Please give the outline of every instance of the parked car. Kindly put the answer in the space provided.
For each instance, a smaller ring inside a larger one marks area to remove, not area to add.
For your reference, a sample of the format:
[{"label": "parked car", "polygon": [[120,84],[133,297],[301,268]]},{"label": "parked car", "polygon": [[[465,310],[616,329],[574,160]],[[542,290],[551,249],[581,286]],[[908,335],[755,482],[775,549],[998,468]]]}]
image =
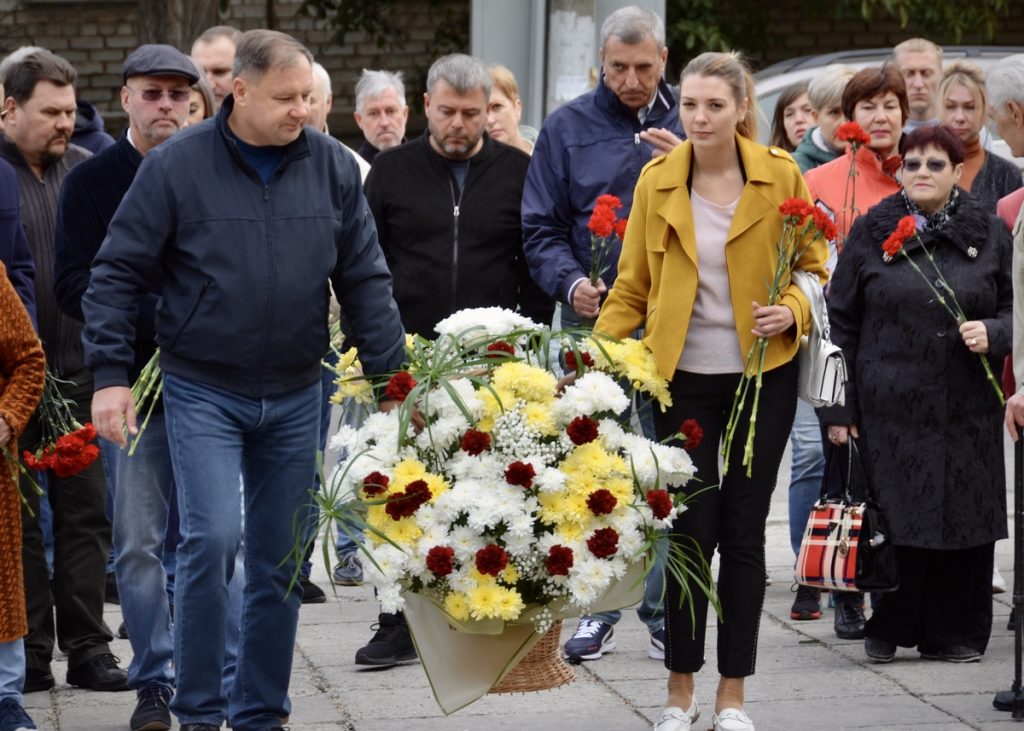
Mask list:
[{"label": "parked car", "polygon": [[[867,66],[880,65],[892,59],[892,48],[843,51],[818,55],[797,57],[771,65],[754,75],[758,105],[761,116],[759,123],[759,135],[761,142],[767,144],[770,136],[770,126],[778,98],[787,87],[794,83],[812,79],[819,70],[830,64],[842,63],[858,70]],[[1017,54],[1024,54],[1024,46],[943,46],[944,64],[959,59],[967,60],[986,70],[1005,57]],[[994,124],[989,123],[988,128],[992,138],[990,150],[1014,162],[1024,170],[1024,158],[1014,158],[1010,152],[1007,144],[997,135]]]}]

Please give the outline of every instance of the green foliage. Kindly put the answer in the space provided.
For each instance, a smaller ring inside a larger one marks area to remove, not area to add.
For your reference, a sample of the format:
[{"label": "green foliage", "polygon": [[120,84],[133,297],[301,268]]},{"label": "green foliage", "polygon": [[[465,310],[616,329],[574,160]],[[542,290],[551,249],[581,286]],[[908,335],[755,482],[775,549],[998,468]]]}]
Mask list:
[{"label": "green foliage", "polygon": [[902,29],[912,25],[916,31],[940,43],[961,43],[965,37],[981,42],[989,42],[995,35],[1000,20],[1009,13],[1009,0],[971,0],[967,2],[955,0],[843,0],[842,6],[859,7],[860,16],[867,21],[881,17],[898,19]]}]

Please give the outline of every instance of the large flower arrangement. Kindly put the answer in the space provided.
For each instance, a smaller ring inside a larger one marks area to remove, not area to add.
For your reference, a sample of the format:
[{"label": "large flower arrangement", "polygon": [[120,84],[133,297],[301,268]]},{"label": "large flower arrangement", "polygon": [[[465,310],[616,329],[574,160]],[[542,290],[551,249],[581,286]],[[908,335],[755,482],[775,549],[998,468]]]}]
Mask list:
[{"label": "large flower arrangement", "polygon": [[[365,571],[387,613],[403,609],[408,591],[426,596],[456,622],[529,620],[542,633],[554,617],[584,612],[634,565],[648,555],[684,506],[682,495],[668,489],[682,486],[694,476],[694,466],[683,447],[655,443],[624,430],[618,419],[631,403],[623,384],[649,392],[664,404],[668,401],[667,384],[658,376],[652,356],[640,342],[583,339],[582,333],[555,333],[511,312],[489,308],[460,311],[437,325],[438,339],[410,338],[407,367],[382,384],[386,398],[402,402],[400,408],[371,415],[360,429],[342,428],[332,442],[349,456],[334,472],[320,501],[324,520],[343,529],[360,515],[364,526]],[[709,594],[712,590],[700,552],[676,541],[669,549],[669,568],[678,578],[695,575]],[[572,375],[561,380],[547,367],[556,349]],[[353,376],[342,368],[338,379],[352,388]]]}]

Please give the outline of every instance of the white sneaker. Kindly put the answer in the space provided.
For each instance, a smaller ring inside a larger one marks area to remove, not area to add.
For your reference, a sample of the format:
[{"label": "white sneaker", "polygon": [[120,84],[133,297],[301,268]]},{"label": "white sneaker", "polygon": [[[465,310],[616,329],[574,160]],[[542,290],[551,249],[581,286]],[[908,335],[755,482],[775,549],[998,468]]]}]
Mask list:
[{"label": "white sneaker", "polygon": [[994,564],[993,568],[992,585],[992,594],[999,594],[1006,593],[1007,589],[1006,581],[999,571],[998,567]]},{"label": "white sneaker", "polygon": [[700,712],[695,699],[693,699],[689,707],[685,712],[681,707],[675,706],[665,708],[654,725],[654,731],[691,731],[691,726],[700,718]]},{"label": "white sneaker", "polygon": [[745,714],[743,710],[735,708],[727,708],[718,713],[714,714],[712,718],[713,726],[714,731],[755,731],[755,726],[749,717]]}]

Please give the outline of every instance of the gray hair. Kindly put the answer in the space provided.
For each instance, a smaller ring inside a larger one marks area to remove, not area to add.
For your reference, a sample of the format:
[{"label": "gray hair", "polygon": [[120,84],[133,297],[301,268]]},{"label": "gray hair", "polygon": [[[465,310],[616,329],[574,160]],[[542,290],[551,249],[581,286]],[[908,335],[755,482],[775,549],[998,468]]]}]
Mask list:
[{"label": "gray hair", "polygon": [[7,72],[13,65],[22,61],[29,55],[41,51],[47,51],[49,50],[38,46],[21,46],[0,61],[0,85],[2,85]]},{"label": "gray hair", "polygon": [[807,89],[808,101],[817,113],[831,107],[840,105],[846,85],[855,73],[854,69],[844,64],[832,64],[827,66],[815,75],[810,82]]},{"label": "gray hair", "polygon": [[240,37],[237,45],[233,68],[233,76],[237,77],[241,76],[260,77],[271,68],[290,68],[296,64],[300,58],[305,58],[311,66],[314,62],[313,56],[308,49],[292,36],[277,31],[258,29],[245,32]]},{"label": "gray hair", "polygon": [[1004,112],[1009,101],[1013,101],[1024,107],[1024,55],[1017,55],[994,65],[988,72],[986,82],[990,104],[993,111]]},{"label": "gray hair", "polygon": [[485,98],[489,98],[492,90],[492,82],[490,73],[484,62],[475,57],[463,54],[450,54],[437,59],[428,70],[426,89],[430,94],[439,80],[444,79],[458,94],[464,94],[477,89],[483,90]]},{"label": "gray hair", "polygon": [[355,111],[362,113],[366,100],[375,99],[383,94],[389,89],[393,89],[402,109],[406,106],[405,89],[401,72],[392,72],[384,70],[372,70],[363,68],[355,88]]},{"label": "gray hair", "polygon": [[666,47],[665,25],[661,17],[649,9],[634,5],[618,9],[606,17],[601,28],[601,49],[606,48],[609,39],[614,36],[627,45],[634,45],[642,42],[648,38],[654,38],[659,52]]},{"label": "gray hair", "polygon": [[313,71],[314,77],[320,81],[324,85],[325,93],[325,98],[332,94],[332,87],[330,75],[324,67],[319,62],[313,62]]}]

